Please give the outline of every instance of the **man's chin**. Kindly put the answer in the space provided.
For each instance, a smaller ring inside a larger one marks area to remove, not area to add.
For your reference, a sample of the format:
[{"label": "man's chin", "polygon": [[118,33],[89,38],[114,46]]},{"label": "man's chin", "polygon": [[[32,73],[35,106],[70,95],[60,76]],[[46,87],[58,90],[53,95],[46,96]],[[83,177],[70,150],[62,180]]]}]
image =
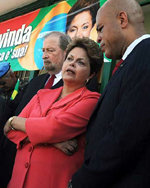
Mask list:
[{"label": "man's chin", "polygon": [[111,59],[112,55],[111,57],[111,54],[110,54],[106,52],[105,51],[105,56],[110,59]]},{"label": "man's chin", "polygon": [[109,59],[114,59],[114,54],[109,51],[105,50],[104,55],[105,53],[105,56]]},{"label": "man's chin", "polygon": [[51,67],[49,63],[45,63],[44,65],[44,69],[47,70],[47,69],[51,69]]},{"label": "man's chin", "polygon": [[44,67],[45,70],[49,72],[50,71],[54,71],[56,69],[53,67]]}]

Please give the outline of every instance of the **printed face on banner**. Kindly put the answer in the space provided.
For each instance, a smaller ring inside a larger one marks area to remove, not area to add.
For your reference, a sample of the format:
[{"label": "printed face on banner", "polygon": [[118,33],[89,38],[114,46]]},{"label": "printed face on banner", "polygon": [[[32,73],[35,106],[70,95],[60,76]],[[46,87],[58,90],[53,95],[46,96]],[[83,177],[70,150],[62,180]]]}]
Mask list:
[{"label": "printed face on banner", "polygon": [[90,11],[84,11],[80,13],[75,16],[70,24],[69,28],[67,32],[67,33],[71,38],[72,39],[76,37],[89,37],[90,35],[90,34],[92,27],[92,17],[90,13]]}]

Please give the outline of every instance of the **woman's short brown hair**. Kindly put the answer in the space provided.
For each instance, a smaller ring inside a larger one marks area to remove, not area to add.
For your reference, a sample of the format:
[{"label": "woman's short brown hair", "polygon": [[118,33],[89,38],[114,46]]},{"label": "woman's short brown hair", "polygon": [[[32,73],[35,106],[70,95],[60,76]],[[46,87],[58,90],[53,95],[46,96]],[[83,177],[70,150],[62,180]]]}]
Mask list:
[{"label": "woman's short brown hair", "polygon": [[103,54],[99,46],[94,40],[88,38],[88,37],[85,37],[81,38],[76,38],[69,43],[66,50],[66,57],[67,57],[70,51],[76,47],[78,47],[83,48],[86,52],[90,60],[90,74],[96,73],[99,72],[100,69],[103,63]]}]

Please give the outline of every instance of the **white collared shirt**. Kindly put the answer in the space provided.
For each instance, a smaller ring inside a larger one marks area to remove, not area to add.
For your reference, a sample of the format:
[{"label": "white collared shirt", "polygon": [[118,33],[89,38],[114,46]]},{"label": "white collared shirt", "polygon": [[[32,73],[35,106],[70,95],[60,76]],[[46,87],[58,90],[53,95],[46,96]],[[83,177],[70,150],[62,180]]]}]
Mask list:
[{"label": "white collared shirt", "polygon": [[148,34],[146,34],[142,36],[137,39],[130,44],[126,50],[122,58],[124,61],[127,57],[138,44],[143,40],[147,38],[150,38],[150,35]]},{"label": "white collared shirt", "polygon": [[55,74],[55,77],[57,78],[54,79],[53,86],[59,82],[62,78],[62,72],[57,73],[59,74]]},{"label": "white collared shirt", "polygon": [[[55,74],[55,78],[52,86],[53,86],[59,82],[62,78],[62,72],[57,73],[59,74]],[[47,80],[45,84],[46,85],[48,81],[51,77],[51,75]]]}]

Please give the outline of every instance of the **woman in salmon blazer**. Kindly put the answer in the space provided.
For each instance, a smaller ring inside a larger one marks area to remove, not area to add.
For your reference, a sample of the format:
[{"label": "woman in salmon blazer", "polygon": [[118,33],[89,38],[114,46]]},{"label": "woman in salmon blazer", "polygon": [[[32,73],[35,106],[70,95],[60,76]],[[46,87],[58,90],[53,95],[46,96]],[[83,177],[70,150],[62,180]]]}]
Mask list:
[{"label": "woman in salmon blazer", "polygon": [[[99,93],[90,91],[86,88],[86,84],[99,70],[103,60],[102,54],[98,45],[92,40],[88,38],[74,39],[69,45],[66,52],[66,59],[63,65],[62,72],[64,86],[56,89],[45,89],[39,90],[37,94],[32,99],[18,116],[11,117],[7,122],[4,128],[4,132],[9,139],[17,145],[17,152],[12,177],[7,188],[66,188],[69,180],[81,165],[83,161],[84,147],[84,134],[86,130],[86,126],[91,115],[100,96]],[[77,136],[78,142],[78,151],[71,156],[66,155],[61,151],[54,147],[53,144],[65,141],[73,138]]]}]

